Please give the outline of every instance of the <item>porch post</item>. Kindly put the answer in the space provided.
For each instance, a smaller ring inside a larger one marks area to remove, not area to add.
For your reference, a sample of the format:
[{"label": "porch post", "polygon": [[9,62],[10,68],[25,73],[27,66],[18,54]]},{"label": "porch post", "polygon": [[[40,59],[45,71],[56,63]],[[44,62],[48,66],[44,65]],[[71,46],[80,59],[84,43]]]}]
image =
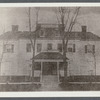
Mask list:
[{"label": "porch post", "polygon": [[41,83],[42,81],[42,74],[43,62],[41,62]]},{"label": "porch post", "polygon": [[57,69],[58,81],[59,83],[59,62],[57,62]]}]

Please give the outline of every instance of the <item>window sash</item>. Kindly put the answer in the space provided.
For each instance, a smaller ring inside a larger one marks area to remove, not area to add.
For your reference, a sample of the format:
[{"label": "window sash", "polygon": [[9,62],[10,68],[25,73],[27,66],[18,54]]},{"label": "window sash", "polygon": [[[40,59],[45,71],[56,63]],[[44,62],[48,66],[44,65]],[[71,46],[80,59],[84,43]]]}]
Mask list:
[{"label": "window sash", "polygon": [[26,47],[26,51],[29,52],[31,52],[31,44],[29,42]]},{"label": "window sash", "polygon": [[52,44],[50,42],[47,46],[47,50],[52,50]]},{"label": "window sash", "polygon": [[70,44],[72,45],[68,45],[67,50],[67,52],[76,52],[75,44]]},{"label": "window sash", "polygon": [[58,48],[56,48],[60,51],[58,52],[62,52],[62,44],[58,44]]},{"label": "window sash", "polygon": [[95,53],[95,45],[85,45],[85,53]]},{"label": "window sash", "polygon": [[14,45],[12,44],[5,44],[3,48],[3,52],[6,53],[13,53],[14,51]]},{"label": "window sash", "polygon": [[42,44],[37,44],[37,52],[41,52],[42,48]]}]

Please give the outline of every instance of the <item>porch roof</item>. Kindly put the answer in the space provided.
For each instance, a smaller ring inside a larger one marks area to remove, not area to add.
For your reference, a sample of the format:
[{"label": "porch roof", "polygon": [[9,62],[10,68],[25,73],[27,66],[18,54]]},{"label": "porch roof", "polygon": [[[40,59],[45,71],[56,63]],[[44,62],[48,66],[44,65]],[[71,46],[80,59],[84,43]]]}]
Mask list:
[{"label": "porch roof", "polygon": [[[35,59],[38,59],[45,60],[43,59],[48,60],[62,60],[63,59],[63,55],[61,53],[57,52],[42,52],[38,54],[35,56]],[[68,60],[67,56],[66,59]]]}]

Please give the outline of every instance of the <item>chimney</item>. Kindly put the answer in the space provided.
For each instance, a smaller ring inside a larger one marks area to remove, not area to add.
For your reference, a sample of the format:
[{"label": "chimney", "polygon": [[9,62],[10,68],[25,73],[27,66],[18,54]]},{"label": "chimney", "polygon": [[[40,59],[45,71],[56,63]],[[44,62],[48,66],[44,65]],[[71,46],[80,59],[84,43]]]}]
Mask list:
[{"label": "chimney", "polygon": [[12,30],[13,32],[17,32],[18,31],[18,27],[20,26],[16,25],[12,25]]},{"label": "chimney", "polygon": [[87,32],[87,27],[86,26],[82,26],[82,32]]}]

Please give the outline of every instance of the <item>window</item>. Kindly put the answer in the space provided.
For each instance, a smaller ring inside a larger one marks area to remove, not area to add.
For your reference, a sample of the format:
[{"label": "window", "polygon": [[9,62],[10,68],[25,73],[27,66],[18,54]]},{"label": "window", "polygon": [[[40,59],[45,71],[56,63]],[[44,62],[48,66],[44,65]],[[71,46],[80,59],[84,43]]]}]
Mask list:
[{"label": "window", "polygon": [[85,45],[85,53],[95,53],[95,45]]},{"label": "window", "polygon": [[45,33],[44,29],[43,31],[42,29],[40,32],[40,37],[44,37]]},{"label": "window", "polygon": [[59,65],[59,70],[64,70],[63,62],[60,62]]},{"label": "window", "polygon": [[14,51],[14,45],[12,44],[5,44],[3,50],[5,53],[13,53]]},{"label": "window", "polygon": [[42,44],[37,44],[37,52],[41,52],[42,48]]},{"label": "window", "polygon": [[47,46],[47,50],[52,50],[52,44],[50,42]]},{"label": "window", "polygon": [[31,44],[29,42],[26,47],[26,51],[29,52],[31,52]]},{"label": "window", "polygon": [[58,44],[58,48],[59,52],[62,52],[62,44]]},{"label": "window", "polygon": [[67,52],[75,52],[75,44],[68,44]]},{"label": "window", "polygon": [[34,70],[41,70],[41,63],[39,62],[35,62],[35,65]]}]

